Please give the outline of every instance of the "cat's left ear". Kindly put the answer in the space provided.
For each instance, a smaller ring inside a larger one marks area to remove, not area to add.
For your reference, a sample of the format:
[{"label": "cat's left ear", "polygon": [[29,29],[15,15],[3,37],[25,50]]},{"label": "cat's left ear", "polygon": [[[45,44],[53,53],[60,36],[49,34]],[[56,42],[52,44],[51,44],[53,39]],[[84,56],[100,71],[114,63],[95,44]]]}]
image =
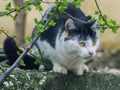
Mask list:
[{"label": "cat's left ear", "polygon": [[90,27],[93,31],[97,32],[95,31],[98,31],[98,27],[97,29],[98,25],[98,22],[97,21],[99,20],[95,19],[90,23]]},{"label": "cat's left ear", "polygon": [[65,29],[66,33],[68,30],[72,30],[75,29],[74,21],[72,19],[68,19],[65,23]]}]

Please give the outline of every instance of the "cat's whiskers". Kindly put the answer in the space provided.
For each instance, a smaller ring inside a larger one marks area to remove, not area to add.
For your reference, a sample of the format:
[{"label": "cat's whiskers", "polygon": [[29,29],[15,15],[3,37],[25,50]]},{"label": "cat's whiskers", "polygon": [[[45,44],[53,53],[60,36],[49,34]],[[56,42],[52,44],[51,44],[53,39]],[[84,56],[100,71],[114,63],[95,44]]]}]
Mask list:
[{"label": "cat's whiskers", "polygon": [[74,53],[66,57],[67,60],[71,59],[69,60],[73,59],[73,61],[76,57],[80,57],[78,53]]}]

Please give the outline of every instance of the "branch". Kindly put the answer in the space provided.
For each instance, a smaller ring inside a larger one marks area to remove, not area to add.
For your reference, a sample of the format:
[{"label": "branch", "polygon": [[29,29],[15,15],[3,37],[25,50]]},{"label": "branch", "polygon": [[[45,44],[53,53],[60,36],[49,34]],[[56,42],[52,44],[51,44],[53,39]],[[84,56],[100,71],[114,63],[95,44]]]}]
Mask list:
[{"label": "branch", "polygon": [[[9,15],[12,13],[17,11],[16,7],[14,10],[13,8],[13,10],[9,12],[5,12],[5,10],[1,15],[0,13],[0,17],[4,16]],[[25,5],[25,6],[20,7],[20,9],[24,9],[28,6]],[[32,3],[31,4],[32,6]]]},{"label": "branch", "polygon": [[0,29],[0,32],[4,34],[5,36],[9,37],[9,36],[5,31],[5,30]]},{"label": "branch", "polygon": [[[39,34],[35,39],[33,43],[27,47],[25,51],[21,54],[11,67],[4,72],[0,79],[0,84],[1,86],[4,80],[14,69],[18,64],[21,59],[24,58],[24,57],[33,46],[33,44],[34,46],[36,42],[39,38],[41,34]],[[48,20],[45,24],[43,28],[41,29],[44,30],[45,30],[45,29],[49,24],[50,20],[53,19],[54,15],[57,13],[59,5],[58,3],[58,6],[57,6],[55,11]]]},{"label": "branch", "polygon": [[[7,12],[5,11],[1,14],[0,12],[0,17],[8,15],[12,15],[10,14],[18,11],[17,10],[15,7],[14,9],[11,10],[13,11]],[[30,5],[34,5],[34,2],[36,1],[32,0],[30,1],[32,2],[27,5],[24,5],[20,7],[20,9],[24,9],[28,6]],[[54,2],[52,2],[51,0],[51,2],[40,0],[37,1],[48,4],[56,3]],[[56,2],[59,4],[63,4],[63,2]]]},{"label": "branch", "polygon": [[[97,28],[107,29],[108,28],[120,28],[120,26],[97,26]],[[93,28],[94,28],[94,27],[93,26]]]},{"label": "branch", "polygon": [[99,7],[97,0],[95,0],[95,3],[100,14],[100,15],[105,23],[107,23],[107,22],[104,18],[102,12]]},{"label": "branch", "polygon": [[[64,12],[66,11],[62,12],[71,18],[82,23],[86,23],[84,24],[89,23],[82,20],[76,18],[72,16],[66,12]],[[97,28],[107,29],[108,28],[120,28],[120,26],[99,26],[95,27],[92,27],[96,29]]]},{"label": "branch", "polygon": [[89,23],[82,20],[76,18],[67,13],[67,12],[64,11],[62,12],[71,18],[82,23],[86,23],[84,24]]}]

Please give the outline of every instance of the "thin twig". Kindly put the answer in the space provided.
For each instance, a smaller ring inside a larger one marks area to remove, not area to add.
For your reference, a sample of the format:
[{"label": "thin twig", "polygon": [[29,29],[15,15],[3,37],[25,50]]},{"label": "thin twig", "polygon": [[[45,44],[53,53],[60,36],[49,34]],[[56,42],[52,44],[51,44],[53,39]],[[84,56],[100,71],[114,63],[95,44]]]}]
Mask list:
[{"label": "thin twig", "polygon": [[4,54],[0,54],[0,57],[5,57],[3,58],[8,57]]},{"label": "thin twig", "polygon": [[[35,44],[38,39],[39,39],[40,35],[40,33],[35,39],[32,44],[27,47],[25,51],[21,54],[10,68],[6,70],[0,78],[0,84],[1,86],[4,80],[14,69],[18,64],[21,59],[24,58],[24,57]],[[48,20],[45,24],[43,28],[41,29],[44,30],[45,30],[45,29],[49,24],[50,20],[53,19],[54,15],[57,13],[59,5],[58,3],[58,6],[57,6],[55,11]]]},{"label": "thin twig", "polygon": [[95,0],[95,3],[100,14],[100,15],[105,23],[106,25],[107,23],[107,22],[104,18],[101,10],[98,4],[97,0]]},{"label": "thin twig", "polygon": [[108,28],[120,28],[120,26],[103,26],[105,27],[101,26],[97,26],[97,28],[107,29]]},{"label": "thin twig", "polygon": [[0,28],[0,32],[2,32],[5,36],[9,37],[9,35],[4,31],[6,30],[1,30]]},{"label": "thin twig", "polygon": [[86,23],[84,24],[89,23],[82,20],[76,18],[67,13],[68,12],[63,11],[63,13],[75,20],[81,22],[82,23]]},{"label": "thin twig", "polygon": [[[13,9],[9,12],[4,11],[1,15],[0,13],[0,17],[8,15],[12,15],[10,14],[13,13],[17,11],[17,9],[15,8]],[[30,5],[34,5],[34,0],[31,0],[31,3],[27,4],[29,5],[24,5],[20,7],[20,9],[24,9],[28,6]],[[40,2],[45,3],[50,3],[48,4],[52,3],[56,3],[54,2],[48,2],[41,0],[39,0]],[[58,4],[61,4],[63,2],[58,2]]]},{"label": "thin twig", "polygon": [[[120,26],[95,26],[97,27],[92,27],[96,29],[97,28],[101,28],[105,29],[110,28],[120,28]],[[64,11],[63,13],[67,15],[71,18],[82,23],[86,23],[84,24],[89,23],[84,21],[83,21],[72,16],[66,12]]]},{"label": "thin twig", "polygon": [[[11,10],[13,11],[7,12],[3,12],[1,15],[0,13],[0,17],[7,15],[11,15],[10,14],[17,11],[16,7],[15,9]],[[26,6],[21,6],[20,9],[24,9],[28,6],[24,5]],[[32,4],[33,3],[29,4],[32,5]]]},{"label": "thin twig", "polygon": [[100,29],[100,28],[104,29],[111,28],[109,29],[116,28],[120,28],[120,26],[97,26],[95,27],[91,27],[94,29]]}]

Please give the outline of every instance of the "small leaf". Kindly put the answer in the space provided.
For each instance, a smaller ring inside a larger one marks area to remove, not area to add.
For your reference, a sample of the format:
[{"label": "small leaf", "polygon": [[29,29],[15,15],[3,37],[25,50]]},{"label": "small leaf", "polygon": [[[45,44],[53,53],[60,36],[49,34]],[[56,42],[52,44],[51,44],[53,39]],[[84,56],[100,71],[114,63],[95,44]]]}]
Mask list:
[{"label": "small leaf", "polygon": [[6,63],[8,62],[2,62],[2,66],[6,67],[10,66]]},{"label": "small leaf", "polygon": [[17,55],[21,55],[21,54],[18,50],[17,53],[16,51]]},{"label": "small leaf", "polygon": [[48,11],[48,14],[50,15],[54,14],[50,11]]},{"label": "small leaf", "polygon": [[95,14],[98,15],[99,13],[99,11],[95,10]]},{"label": "small leaf", "polygon": [[30,37],[26,37],[25,40],[28,44],[29,43],[33,41],[34,40]]},{"label": "small leaf", "polygon": [[30,0],[26,0],[28,1],[25,1],[26,9],[29,11],[33,10],[32,9],[30,5],[31,5],[31,1]]},{"label": "small leaf", "polygon": [[107,15],[103,15],[103,17],[107,22],[108,16]]},{"label": "small leaf", "polygon": [[15,9],[16,9],[16,11],[20,12],[21,10],[21,9],[20,5],[17,5]]},{"label": "small leaf", "polygon": [[32,9],[30,5],[25,8],[29,11],[33,10]]},{"label": "small leaf", "polygon": [[118,28],[112,28],[112,32],[115,33],[117,33]]},{"label": "small leaf", "polygon": [[11,6],[11,2],[9,2],[5,7],[6,12],[7,11],[11,11],[12,10]]},{"label": "small leaf", "polygon": [[40,58],[37,58],[34,63],[36,65],[40,64]]},{"label": "small leaf", "polygon": [[105,30],[101,28],[100,30],[103,34],[105,31]]},{"label": "small leaf", "polygon": [[75,0],[72,2],[74,6],[75,5],[78,9],[81,5],[81,2],[83,2],[83,0]]},{"label": "small leaf", "polygon": [[12,17],[14,21],[18,18],[18,14],[16,14]]},{"label": "small leaf", "polygon": [[38,24],[39,23],[37,18],[36,19],[35,17],[34,22],[37,26]]},{"label": "small leaf", "polygon": [[49,25],[51,26],[55,26],[56,22],[53,21],[55,20],[50,20]]},{"label": "small leaf", "polygon": [[3,13],[4,12],[0,12],[0,17]]},{"label": "small leaf", "polygon": [[22,66],[26,66],[26,63],[25,65],[24,60],[20,60],[19,65]]}]

